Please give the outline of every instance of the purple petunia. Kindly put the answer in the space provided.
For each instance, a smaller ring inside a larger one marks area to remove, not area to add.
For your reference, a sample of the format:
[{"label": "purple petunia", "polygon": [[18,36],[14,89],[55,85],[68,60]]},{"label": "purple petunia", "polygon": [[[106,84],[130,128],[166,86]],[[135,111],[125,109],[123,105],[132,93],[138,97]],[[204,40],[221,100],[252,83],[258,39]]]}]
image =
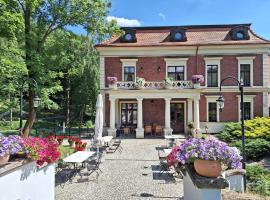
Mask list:
[{"label": "purple petunia", "polygon": [[22,139],[20,136],[15,135],[11,135],[7,137],[1,136],[0,137],[0,157],[7,155],[12,155],[17,153],[22,150],[23,150],[23,146]]},{"label": "purple petunia", "polygon": [[241,168],[242,166],[241,162],[242,158],[238,149],[234,147],[230,147],[225,143],[218,140],[214,138],[198,139],[200,138],[191,138],[186,140],[181,144],[179,146],[180,149],[176,157],[178,161],[182,164],[192,163],[195,159],[212,160],[217,160],[228,166],[230,168]]}]

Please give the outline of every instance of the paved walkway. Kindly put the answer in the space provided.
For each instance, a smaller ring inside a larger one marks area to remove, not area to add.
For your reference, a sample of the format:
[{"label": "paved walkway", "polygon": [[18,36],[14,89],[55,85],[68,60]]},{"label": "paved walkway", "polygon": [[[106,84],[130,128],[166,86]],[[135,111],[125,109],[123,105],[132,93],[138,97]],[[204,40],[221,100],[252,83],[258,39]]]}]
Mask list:
[{"label": "paved walkway", "polygon": [[81,182],[79,181],[79,177],[75,177],[71,183],[67,182],[68,183],[56,186],[56,200],[119,200],[142,199],[166,199],[175,200],[180,199],[183,195],[183,188],[182,179],[175,177],[168,176],[166,173],[159,176],[159,162],[156,147],[160,145],[165,145],[165,139],[123,139],[122,141],[123,153],[117,152],[110,154],[106,154],[106,160],[100,167],[103,172],[99,175],[98,184],[95,180],[95,174],[92,174],[87,181]]}]

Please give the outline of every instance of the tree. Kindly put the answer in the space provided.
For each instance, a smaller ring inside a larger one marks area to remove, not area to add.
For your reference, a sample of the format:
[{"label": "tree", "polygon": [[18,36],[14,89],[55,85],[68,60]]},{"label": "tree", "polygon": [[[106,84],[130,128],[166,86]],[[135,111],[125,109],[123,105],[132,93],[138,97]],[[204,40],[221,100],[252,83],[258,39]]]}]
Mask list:
[{"label": "tree", "polygon": [[28,114],[28,118],[23,130],[25,136],[27,137],[34,123],[36,115],[36,109],[34,108],[33,101],[34,97],[37,92],[41,93],[43,106],[52,106],[53,104],[49,96],[62,89],[56,70],[56,66],[49,68],[42,61],[44,57],[44,47],[52,33],[58,30],[65,30],[69,26],[75,26],[80,25],[86,29],[91,37],[91,40],[96,41],[101,39],[118,30],[114,22],[110,23],[106,21],[106,17],[110,4],[110,3],[105,0],[4,0],[4,2],[15,10],[20,10],[24,26],[24,36],[23,41],[24,43],[25,57],[24,57],[27,70],[27,77],[35,79],[38,83],[38,88],[35,88],[31,85],[29,85],[28,96],[29,109]]}]

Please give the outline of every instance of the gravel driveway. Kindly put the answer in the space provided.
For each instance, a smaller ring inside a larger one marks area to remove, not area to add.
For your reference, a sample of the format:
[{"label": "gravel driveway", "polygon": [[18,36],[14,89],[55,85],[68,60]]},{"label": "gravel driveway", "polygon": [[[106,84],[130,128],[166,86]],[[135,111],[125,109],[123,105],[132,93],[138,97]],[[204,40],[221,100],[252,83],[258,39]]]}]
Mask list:
[{"label": "gravel driveway", "polygon": [[74,177],[72,182],[68,182],[64,184],[57,184],[55,190],[56,196],[56,200],[118,200],[141,199],[166,199],[175,200],[180,199],[183,195],[183,188],[182,179],[174,176],[170,176],[166,173],[159,176],[160,167],[159,166],[158,156],[156,148],[161,145],[165,145],[165,139],[122,139],[122,145],[123,149],[122,153],[118,152],[106,154],[104,163],[100,167],[103,173],[100,174],[97,183],[95,174],[90,175],[88,179],[80,180],[79,176]]}]

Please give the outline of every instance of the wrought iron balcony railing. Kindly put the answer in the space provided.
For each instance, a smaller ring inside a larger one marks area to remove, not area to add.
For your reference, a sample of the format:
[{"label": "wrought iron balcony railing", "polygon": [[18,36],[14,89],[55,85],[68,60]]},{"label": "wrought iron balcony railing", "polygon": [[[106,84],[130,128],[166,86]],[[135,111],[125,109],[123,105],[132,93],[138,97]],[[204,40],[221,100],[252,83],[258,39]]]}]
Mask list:
[{"label": "wrought iron balcony railing", "polygon": [[[192,81],[173,81],[173,82],[170,86],[166,86],[163,81],[145,81],[145,82],[144,86],[139,88],[140,89],[190,89],[194,88],[194,83],[193,85]],[[119,81],[113,86],[110,85],[110,88],[117,89],[138,89],[135,82],[123,81]]]}]

